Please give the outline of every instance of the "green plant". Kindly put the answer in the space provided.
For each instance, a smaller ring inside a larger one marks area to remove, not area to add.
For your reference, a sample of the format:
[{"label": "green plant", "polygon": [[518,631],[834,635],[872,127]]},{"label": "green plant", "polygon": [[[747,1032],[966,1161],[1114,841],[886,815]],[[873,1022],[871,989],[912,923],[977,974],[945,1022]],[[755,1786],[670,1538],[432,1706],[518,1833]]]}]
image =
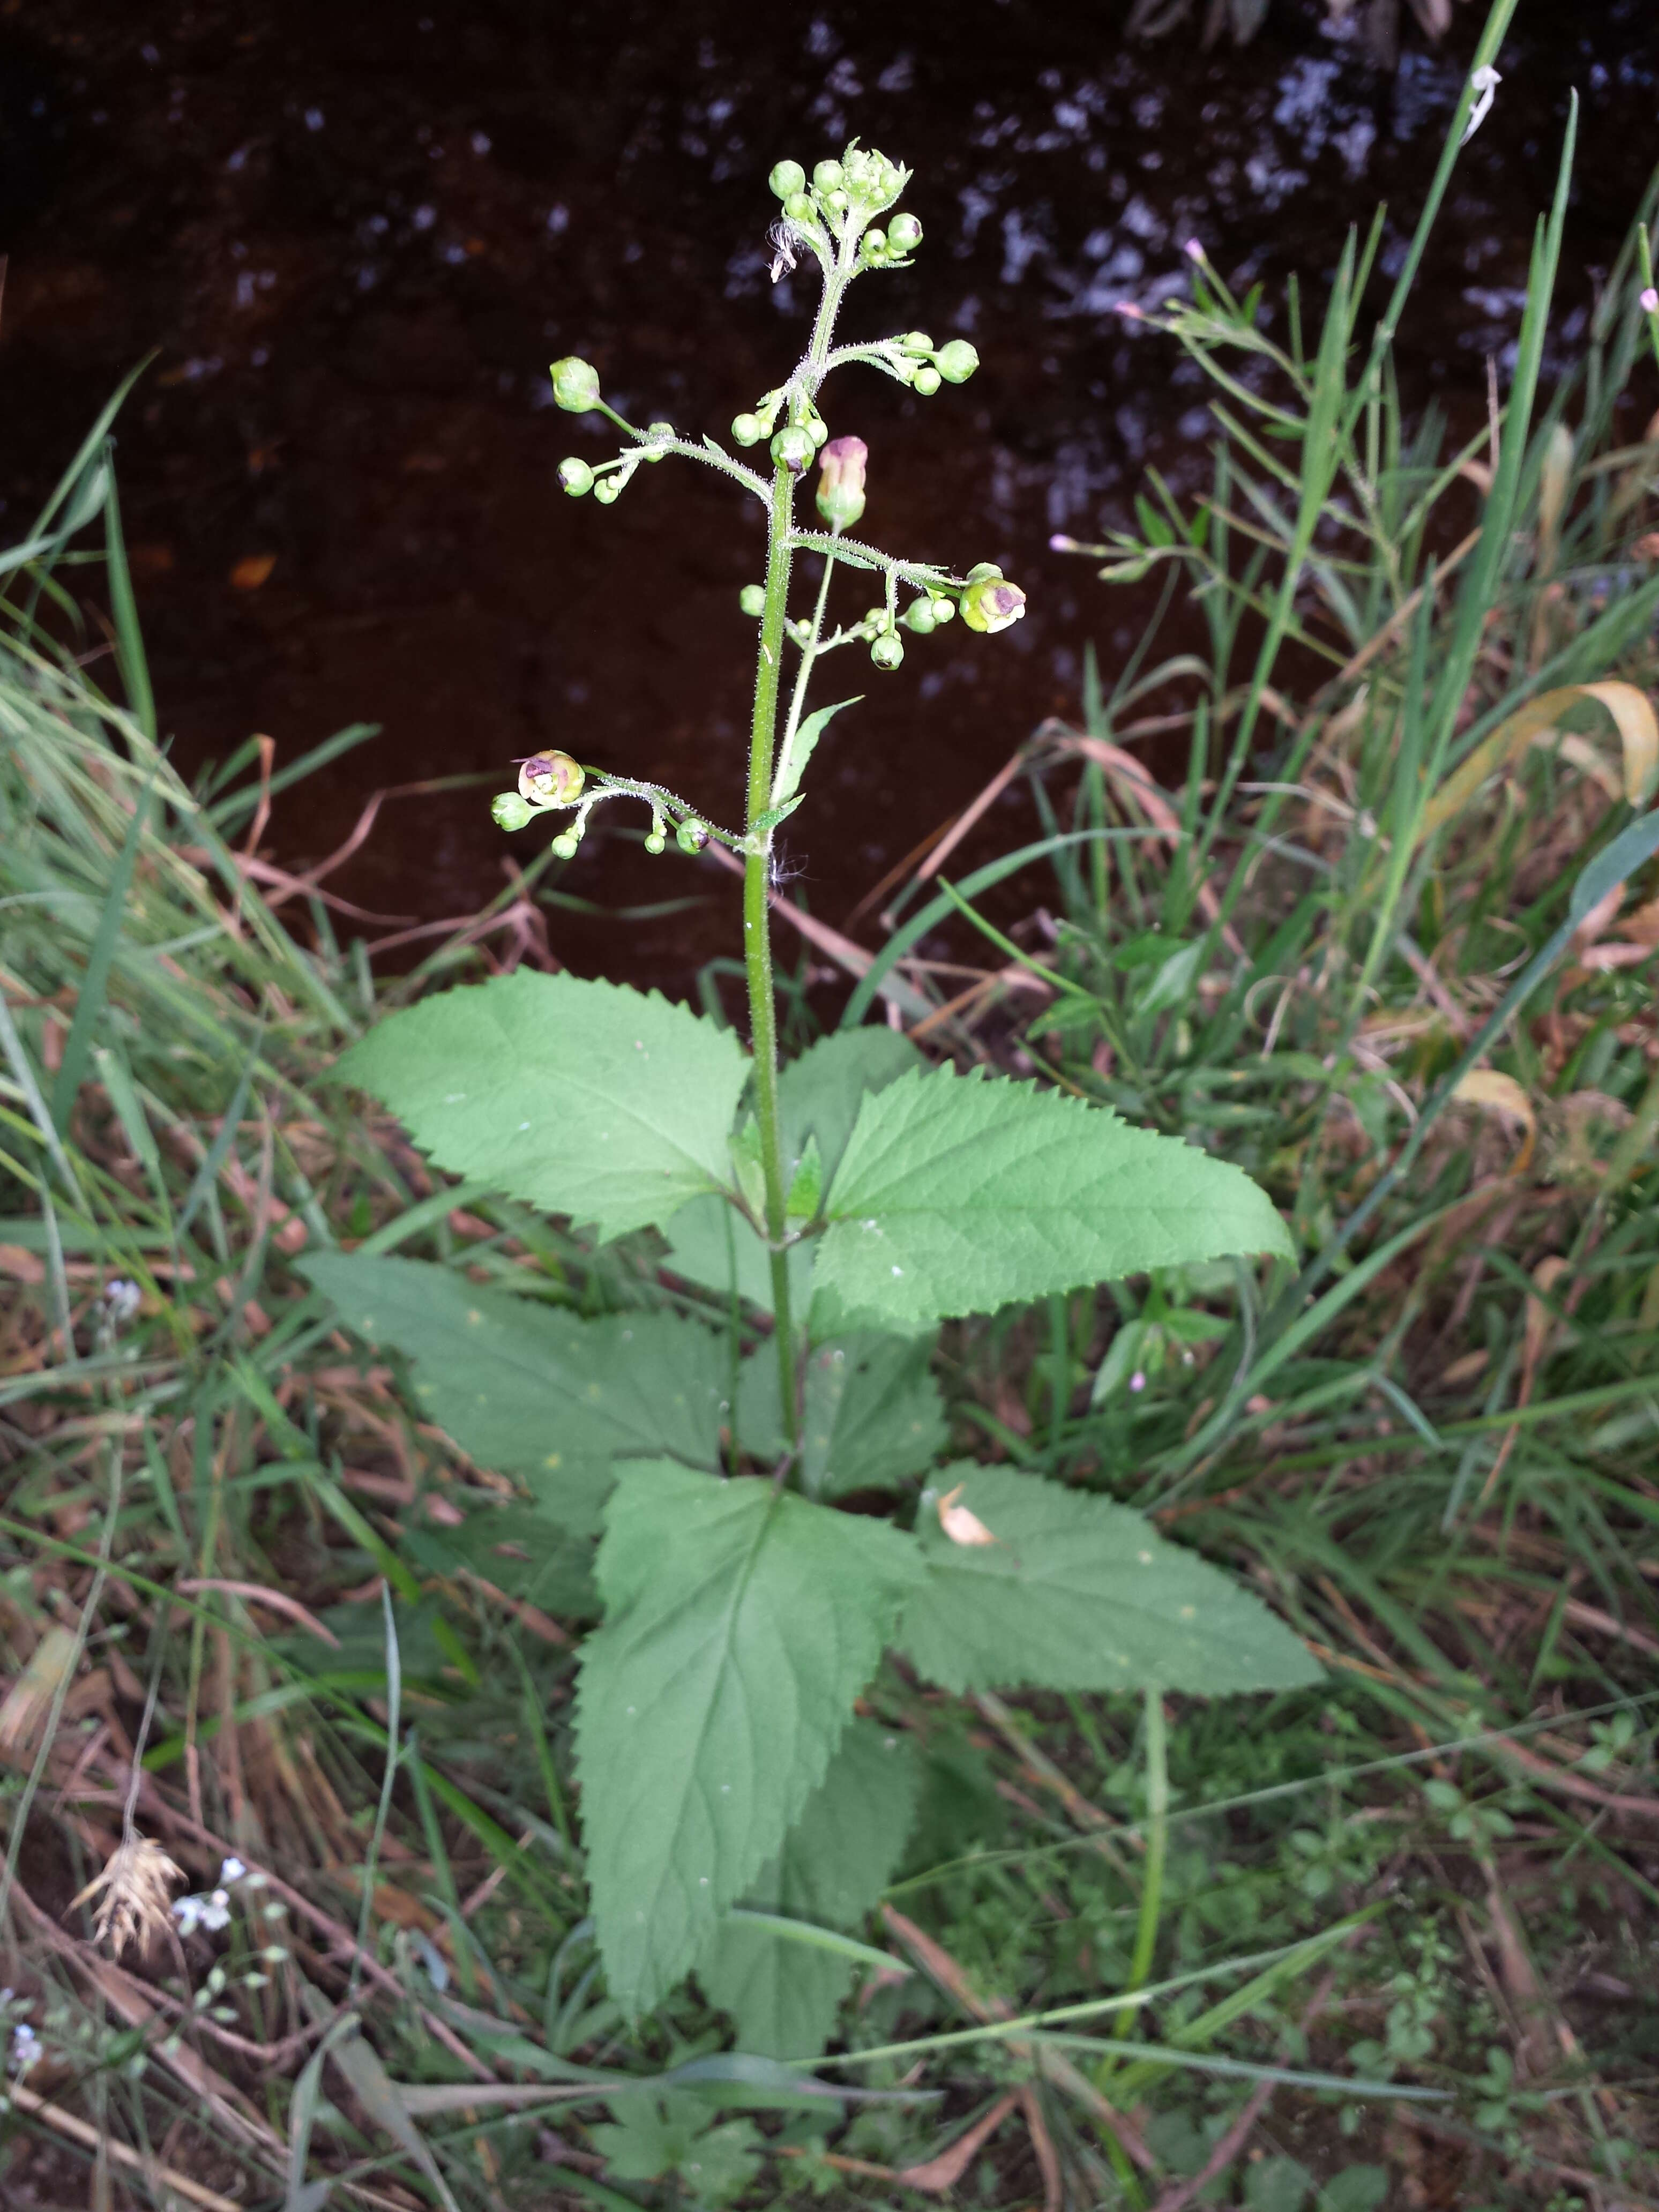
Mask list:
[{"label": "green plant", "polygon": [[[641,469],[672,454],[704,462],[763,505],[769,522],[765,581],[743,595],[760,632],[744,822],[729,831],[666,789],[544,753],[494,807],[503,826],[568,813],[553,850],[573,854],[595,805],[631,797],[651,808],[650,849],[719,841],[742,855],[750,1054],[730,1031],[651,994],[527,971],[426,1000],[384,1021],[339,1063],[340,1077],[386,1101],[438,1165],[612,1237],[658,1230],[671,1273],[703,1293],[670,1310],[585,1320],[386,1252],[316,1254],[304,1269],[357,1333],[410,1358],[424,1407],[473,1457],[526,1483],[546,1530],[532,1542],[575,1565],[603,1531],[591,1572],[603,1621],[582,1648],[577,1740],[593,1913],[611,1994],[636,2015],[695,1967],[750,2045],[798,2056],[821,2045],[860,1947],[838,1936],[873,1903],[904,1844],[915,1787],[904,1758],[852,1714],[890,1645],[924,1677],[956,1692],[1019,1684],[1082,1690],[1219,1692],[1297,1686],[1319,1669],[1263,1604],[1123,1506],[1018,1471],[938,1460],[946,1439],[928,1348],[940,1320],[1226,1254],[1292,1252],[1274,1208],[1237,1168],[1073,1098],[934,1066],[887,1030],[843,1032],[780,1069],[768,922],[774,843],[834,707],[808,712],[808,685],[822,655],[860,641],[883,670],[948,618],[989,634],[1018,619],[1024,595],[988,565],[959,577],[847,538],[863,506],[863,441],[829,438],[819,396],[831,370],[863,363],[927,394],[973,372],[973,349],[920,334],[834,345],[843,295],[860,271],[902,264],[921,240],[920,222],[894,209],[908,173],[855,145],[839,161],[775,168],[779,257],[816,261],[823,289],[807,350],[794,371],[732,426],[739,446],[770,440],[769,474],[659,422],[639,432],[609,408],[586,362],[553,365],[560,405],[607,415],[630,441],[614,460],[563,464],[566,489],[611,501]],[[826,635],[830,586],[840,568],[880,579],[881,603]],[[810,616],[791,617],[792,572],[807,554],[823,564]],[[818,532],[795,519],[801,477],[821,458]],[[886,1516],[841,1509],[851,1492],[885,1494]],[[798,656],[780,727],[783,657]]]}]

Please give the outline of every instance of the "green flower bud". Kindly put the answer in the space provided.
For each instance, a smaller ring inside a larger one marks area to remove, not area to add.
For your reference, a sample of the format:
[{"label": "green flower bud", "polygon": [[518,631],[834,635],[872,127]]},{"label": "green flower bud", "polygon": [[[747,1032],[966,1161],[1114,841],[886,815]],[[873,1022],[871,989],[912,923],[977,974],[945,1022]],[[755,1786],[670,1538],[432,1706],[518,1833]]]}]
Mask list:
[{"label": "green flower bud", "polygon": [[694,855],[702,851],[708,842],[708,831],[702,823],[689,819],[678,823],[676,832],[676,842],[683,852]]},{"label": "green flower bud", "polygon": [[580,496],[592,489],[595,479],[591,467],[579,457],[568,457],[560,463],[557,473],[559,481],[567,494],[573,496]]},{"label": "green flower bud", "polygon": [[794,476],[799,476],[813,458],[816,450],[810,434],[798,426],[787,425],[778,432],[771,441],[770,453],[775,462],[789,469]]},{"label": "green flower bud", "polygon": [[939,371],[931,364],[924,362],[917,367],[910,380],[912,386],[921,396],[933,396],[939,390],[941,379]]},{"label": "green flower bud", "polygon": [[578,357],[569,356],[550,364],[550,374],[556,403],[562,410],[579,413],[591,412],[599,401],[600,386],[598,372],[590,363]]},{"label": "green flower bud", "polygon": [[872,264],[877,264],[886,258],[887,244],[886,234],[878,228],[872,228],[865,233],[860,243],[860,254],[862,258]]},{"label": "green flower bud", "polygon": [[803,190],[799,190],[785,199],[784,212],[791,221],[809,228],[816,225],[817,215],[817,206],[811,195]]},{"label": "green flower bud", "polygon": [[949,597],[938,597],[930,601],[935,626],[942,626],[954,618],[957,611],[955,601]]},{"label": "green flower bud", "polygon": [[843,182],[842,164],[829,158],[816,163],[813,173],[813,184],[819,191],[827,194],[838,189]]},{"label": "green flower bud", "polygon": [[535,805],[570,805],[580,796],[585,783],[585,771],[569,754],[557,750],[530,757],[520,763],[519,783],[521,798]]},{"label": "green flower bud", "polygon": [[492,801],[491,810],[492,817],[497,826],[505,831],[513,832],[522,829],[533,818],[537,810],[532,807],[516,792],[499,793]]},{"label": "green flower bud", "polygon": [[915,599],[900,617],[902,623],[917,635],[927,635],[935,629],[937,621],[933,602],[925,596]]},{"label": "green flower bud", "polygon": [[578,848],[579,839],[571,832],[566,832],[552,840],[551,851],[560,858],[567,860],[574,857]]},{"label": "green flower bud", "polygon": [[842,180],[851,195],[872,212],[890,205],[902,192],[906,179],[903,171],[876,149],[863,149],[854,144],[844,154]]},{"label": "green flower bud", "polygon": [[904,648],[902,641],[895,633],[889,631],[876,639],[871,647],[871,659],[878,668],[889,672],[897,670],[904,659]]},{"label": "green flower bud", "polygon": [[771,170],[769,179],[770,189],[781,201],[787,202],[792,197],[802,192],[805,183],[805,173],[800,164],[791,159],[779,161]]},{"label": "green flower bud", "polygon": [[974,373],[979,365],[977,352],[971,343],[960,338],[950,340],[936,356],[936,363],[939,374],[946,380],[955,384],[964,383]]},{"label": "green flower bud", "polygon": [[623,481],[618,477],[611,476],[597,480],[593,487],[593,495],[599,503],[607,505],[613,503],[619,497]]},{"label": "green flower bud", "polygon": [[672,441],[675,433],[672,423],[659,421],[647,425],[647,442],[642,458],[653,465],[664,458],[667,446]]},{"label": "green flower bud", "polygon": [[858,521],[865,508],[865,477],[868,449],[863,440],[849,435],[836,438],[824,447],[821,458],[821,476],[816,495],[817,512],[832,527],[847,528]]},{"label": "green flower bud", "polygon": [[909,253],[918,246],[923,235],[921,224],[916,217],[908,213],[900,213],[893,217],[888,227],[888,243],[893,251],[899,253]]},{"label": "green flower bud", "polygon": [[735,416],[732,425],[732,434],[735,441],[746,447],[757,444],[764,434],[764,426],[755,413],[744,412]]},{"label": "green flower bud", "polygon": [[653,830],[647,836],[644,841],[645,850],[653,855],[660,854],[665,848],[665,836],[659,830]]},{"label": "green flower bud", "polygon": [[805,424],[815,447],[823,448],[829,436],[827,422],[820,416],[814,414]]},{"label": "green flower bud", "polygon": [[1018,586],[1006,581],[994,564],[981,564],[972,571],[958,600],[963,621],[971,629],[982,634],[993,634],[1007,629],[1024,616],[1026,610],[1025,595]]},{"label": "green flower bud", "polygon": [[843,214],[849,206],[848,198],[845,191],[835,189],[823,194],[824,207],[833,214]]},{"label": "green flower bud", "polygon": [[758,619],[764,612],[766,599],[765,588],[763,585],[752,583],[743,587],[739,595],[740,610],[746,616]]},{"label": "green flower bud", "polygon": [[899,341],[900,350],[906,355],[919,356],[929,356],[934,351],[933,342],[930,335],[923,331],[913,331],[905,334]]}]

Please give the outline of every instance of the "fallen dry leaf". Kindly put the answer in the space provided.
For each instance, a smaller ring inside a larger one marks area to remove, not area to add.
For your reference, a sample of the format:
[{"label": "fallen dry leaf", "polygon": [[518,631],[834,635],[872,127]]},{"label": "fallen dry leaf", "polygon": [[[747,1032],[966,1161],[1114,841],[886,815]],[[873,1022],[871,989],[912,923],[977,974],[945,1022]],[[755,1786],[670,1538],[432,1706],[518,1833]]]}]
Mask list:
[{"label": "fallen dry leaf", "polygon": [[979,1547],[994,1545],[999,1540],[970,1509],[958,1503],[964,1486],[959,1484],[939,1498],[938,1511],[941,1528],[949,1540],[962,1547]]},{"label": "fallen dry leaf", "polygon": [[234,589],[242,592],[252,592],[259,589],[267,580],[274,569],[276,556],[271,553],[261,553],[245,556],[235,562],[229,573],[229,582]]}]

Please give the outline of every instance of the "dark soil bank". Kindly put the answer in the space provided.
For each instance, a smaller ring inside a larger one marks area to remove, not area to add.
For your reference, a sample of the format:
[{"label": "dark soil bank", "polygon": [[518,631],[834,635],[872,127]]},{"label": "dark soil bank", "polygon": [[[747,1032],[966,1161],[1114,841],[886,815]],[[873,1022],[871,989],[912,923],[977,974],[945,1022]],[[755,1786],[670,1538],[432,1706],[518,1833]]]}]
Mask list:
[{"label": "dark soil bank", "polygon": [[[766,171],[785,154],[810,163],[855,134],[912,165],[926,239],[914,270],[857,288],[853,326],[971,335],[984,366],[971,385],[923,401],[863,372],[830,389],[830,421],[871,444],[869,535],[920,558],[999,560],[1032,594],[1031,617],[1005,638],[918,641],[895,676],[848,652],[826,680],[868,698],[833,734],[792,853],[817,911],[838,921],[884,867],[972,793],[1044,714],[1074,709],[1084,641],[1121,661],[1146,606],[1047,548],[1055,529],[1090,537],[1117,520],[1147,463],[1188,483],[1206,466],[1202,392],[1167,342],[1127,327],[1116,303],[1158,301],[1182,283],[1182,241],[1198,234],[1229,276],[1329,270],[1346,226],[1389,200],[1395,249],[1419,205],[1483,9],[1464,6],[1444,52],[1408,39],[1397,75],[1381,75],[1322,27],[1324,6],[1276,0],[1254,46],[1201,56],[1191,28],[1156,46],[1125,43],[1115,0],[968,0],[951,9],[827,0],[815,12],[711,0],[356,0],[356,5],[7,0],[0,14],[1,186],[10,265],[0,342],[0,489],[18,530],[114,382],[157,349],[119,428],[124,505],[164,714],[191,763],[266,730],[289,759],[344,722],[377,720],[382,734],[279,804],[274,840],[284,860],[314,860],[345,835],[370,790],[469,769],[495,772],[477,793],[394,801],[336,887],[379,913],[459,915],[497,891],[509,844],[485,811],[512,758],[547,744],[678,788],[722,821],[738,817],[752,634],[736,594],[757,572],[758,519],[690,467],[647,469],[609,512],[558,492],[557,459],[609,450],[597,427],[552,410],[544,366],[557,353],[589,356],[626,411],[719,432],[793,362],[809,304],[800,281],[768,281]],[[1495,110],[1467,155],[1407,334],[1419,390],[1474,388],[1516,331],[1534,212],[1548,197],[1570,84],[1585,102],[1568,282],[1557,337],[1570,343],[1658,154],[1659,14],[1647,0],[1522,0]],[[686,985],[696,963],[733,943],[733,904],[723,885],[616,838],[591,838],[564,888],[610,906],[708,890],[696,911],[652,922],[556,916],[555,944],[571,964]]]}]

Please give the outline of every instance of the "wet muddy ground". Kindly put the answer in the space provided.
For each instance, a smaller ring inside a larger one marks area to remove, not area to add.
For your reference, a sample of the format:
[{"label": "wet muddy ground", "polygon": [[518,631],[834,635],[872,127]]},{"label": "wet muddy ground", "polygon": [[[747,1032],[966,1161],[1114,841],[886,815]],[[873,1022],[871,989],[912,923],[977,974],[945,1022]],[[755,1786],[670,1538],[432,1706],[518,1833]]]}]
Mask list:
[{"label": "wet muddy ground", "polygon": [[[827,696],[868,695],[833,732],[789,848],[816,912],[838,922],[889,864],[972,793],[1044,714],[1075,712],[1085,641],[1120,665],[1146,608],[1047,544],[1117,524],[1146,465],[1190,484],[1207,468],[1203,391],[1167,342],[1125,326],[1119,301],[1157,301],[1182,283],[1182,242],[1197,234],[1231,279],[1329,271],[1347,226],[1390,202],[1389,261],[1419,205],[1482,9],[1463,5],[1443,50],[1407,33],[1398,72],[1382,74],[1322,27],[1324,4],[1276,0],[1254,46],[1201,55],[1190,29],[1156,46],[1125,42],[1118,0],[965,0],[948,9],[836,0],[796,10],[706,0],[202,0],[162,10],[118,0],[4,0],[0,8],[0,191],[10,266],[0,332],[0,527],[22,528],[104,397],[137,358],[156,351],[119,425],[122,498],[164,720],[192,766],[264,730],[289,759],[346,722],[376,721],[381,733],[278,803],[271,845],[284,862],[313,861],[345,836],[371,790],[467,769],[501,769],[476,793],[393,801],[335,888],[380,915],[461,915],[496,892],[509,851],[485,810],[512,757],[548,744],[673,787],[722,821],[738,816],[752,634],[736,595],[758,572],[759,517],[689,465],[646,470],[610,511],[559,493],[558,459],[609,451],[599,431],[551,408],[544,364],[571,350],[595,360],[623,411],[718,433],[793,362],[811,304],[800,280],[768,281],[766,171],[782,155],[810,162],[856,135],[911,164],[925,240],[913,270],[860,283],[848,327],[971,336],[984,365],[972,384],[923,401],[866,372],[830,387],[830,422],[871,446],[867,533],[892,550],[962,564],[994,558],[1031,593],[1031,617],[1005,638],[916,641],[898,674],[832,661]],[[1585,103],[1559,343],[1568,348],[1659,153],[1659,13],[1648,0],[1522,0],[1496,109],[1465,157],[1404,338],[1402,371],[1415,393],[1474,392],[1516,332],[1534,216],[1549,192],[1570,84]],[[641,922],[555,913],[554,945],[571,965],[687,986],[698,963],[733,945],[735,901],[686,862],[592,836],[563,887],[610,908],[706,891],[694,911]]]}]

